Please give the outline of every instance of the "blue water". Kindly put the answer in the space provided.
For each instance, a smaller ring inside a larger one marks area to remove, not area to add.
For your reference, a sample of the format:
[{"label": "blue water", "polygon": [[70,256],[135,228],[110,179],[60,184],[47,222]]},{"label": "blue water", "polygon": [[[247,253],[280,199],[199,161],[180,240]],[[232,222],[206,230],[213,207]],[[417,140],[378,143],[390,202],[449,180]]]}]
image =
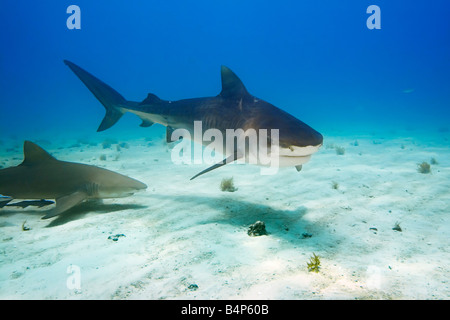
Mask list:
[{"label": "blue water", "polygon": [[[150,92],[169,100],[214,95],[220,93],[220,66],[225,65],[232,69],[243,81],[250,93],[291,113],[326,135],[337,131],[348,135],[376,130],[447,131],[450,118],[450,2],[442,0],[405,2],[401,1],[218,1],[43,1],[5,0],[0,11],[0,31],[2,42],[0,60],[1,136],[29,139],[76,134],[94,135],[104,113],[103,107],[64,64],[63,59],[71,60],[109,84],[129,100],[141,101]],[[108,132],[116,135],[125,132],[139,135],[150,134],[155,128],[137,128],[140,120],[128,114]],[[81,29],[68,30],[66,8],[73,3],[81,8]],[[381,29],[369,30],[365,24],[369,16],[365,11],[373,3],[381,8]]]}]

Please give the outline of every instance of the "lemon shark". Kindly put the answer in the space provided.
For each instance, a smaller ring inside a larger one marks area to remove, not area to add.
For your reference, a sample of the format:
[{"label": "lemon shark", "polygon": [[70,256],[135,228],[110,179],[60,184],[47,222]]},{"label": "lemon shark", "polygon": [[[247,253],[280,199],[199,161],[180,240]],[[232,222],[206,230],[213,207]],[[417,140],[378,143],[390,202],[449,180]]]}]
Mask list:
[{"label": "lemon shark", "polygon": [[90,165],[57,160],[43,149],[30,141],[24,141],[24,161],[18,166],[0,169],[0,194],[8,197],[3,201],[3,205],[13,199],[56,199],[56,206],[48,211],[43,219],[51,218],[64,212],[87,199],[99,199],[125,197],[147,187],[144,183],[112,171]]},{"label": "lemon shark", "polygon": [[[177,129],[183,128],[196,138],[194,123],[200,120],[203,133],[210,129],[218,129],[225,136],[227,130],[235,130],[242,129],[243,135],[251,129],[258,133],[263,129],[267,130],[278,129],[278,141],[272,141],[271,137],[266,138],[270,157],[276,157],[276,163],[281,167],[293,166],[300,172],[303,163],[308,162],[312,154],[318,151],[323,142],[323,136],[311,127],[288,113],[261,99],[255,97],[249,93],[242,82],[235,73],[225,66],[221,67],[222,90],[217,96],[186,99],[174,101],[163,100],[151,93],[142,102],[128,101],[122,95],[105,83],[72,62],[64,60],[64,62],[88,88],[106,109],[106,114],[97,131],[102,131],[111,127],[127,112],[133,113],[140,117],[142,121],[141,126],[145,128],[157,123],[167,126],[166,137],[167,141],[171,142],[172,133]],[[200,175],[234,161],[243,159],[246,163],[252,156],[248,150],[243,150],[236,147],[224,153],[224,160],[217,163],[191,178],[191,180]],[[207,146],[211,142],[198,138],[197,142]],[[277,152],[273,152],[275,143]],[[265,165],[259,162],[255,163],[259,165]]]}]

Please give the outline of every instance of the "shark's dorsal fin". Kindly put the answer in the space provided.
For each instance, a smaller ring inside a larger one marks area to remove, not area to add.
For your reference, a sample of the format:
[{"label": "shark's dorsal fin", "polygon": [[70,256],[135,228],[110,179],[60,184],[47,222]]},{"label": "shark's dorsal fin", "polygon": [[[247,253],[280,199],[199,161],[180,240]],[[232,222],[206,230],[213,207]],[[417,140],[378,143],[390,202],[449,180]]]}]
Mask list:
[{"label": "shark's dorsal fin", "polygon": [[224,98],[231,98],[235,97],[238,99],[243,97],[249,95],[244,85],[241,80],[237,77],[235,73],[225,66],[222,66],[221,68],[222,90],[220,96]]},{"label": "shark's dorsal fin", "polygon": [[148,93],[148,96],[139,104],[142,105],[148,105],[157,104],[162,102],[162,100],[154,94],[150,93]]},{"label": "shark's dorsal fin", "polygon": [[56,160],[56,159],[43,149],[37,145],[29,141],[25,141],[24,144],[24,159],[21,165],[31,165],[41,163],[47,161],[52,161]]}]

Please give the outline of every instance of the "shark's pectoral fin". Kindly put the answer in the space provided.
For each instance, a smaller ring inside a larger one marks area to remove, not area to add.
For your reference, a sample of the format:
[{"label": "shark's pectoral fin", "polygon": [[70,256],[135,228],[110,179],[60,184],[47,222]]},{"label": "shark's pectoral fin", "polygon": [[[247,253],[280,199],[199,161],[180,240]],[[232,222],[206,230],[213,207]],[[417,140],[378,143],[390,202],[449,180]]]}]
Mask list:
[{"label": "shark's pectoral fin", "polygon": [[68,210],[78,204],[84,200],[88,197],[87,193],[83,191],[78,191],[73,193],[56,199],[56,207],[49,211],[48,212],[42,219],[47,219],[53,217],[62,213]]},{"label": "shark's pectoral fin", "polygon": [[298,172],[302,170],[302,165],[299,165],[295,166],[295,167],[297,171]]},{"label": "shark's pectoral fin", "polygon": [[225,159],[218,163],[202,171],[191,178],[190,180],[192,180],[201,175],[218,168],[234,161],[241,158],[242,156],[239,152],[235,152],[235,153],[231,155]]}]

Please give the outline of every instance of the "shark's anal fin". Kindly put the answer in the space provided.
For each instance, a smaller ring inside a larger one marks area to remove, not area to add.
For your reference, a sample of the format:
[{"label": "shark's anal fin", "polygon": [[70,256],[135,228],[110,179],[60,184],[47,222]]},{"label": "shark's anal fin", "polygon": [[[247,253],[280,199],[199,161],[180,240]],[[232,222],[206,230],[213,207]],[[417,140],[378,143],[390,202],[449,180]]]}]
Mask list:
[{"label": "shark's anal fin", "polygon": [[238,152],[235,152],[235,153],[231,155],[225,159],[218,163],[202,171],[191,178],[190,180],[192,180],[201,175],[218,168],[234,161],[242,157],[241,156]]},{"label": "shark's anal fin", "polygon": [[83,191],[77,191],[73,193],[56,199],[56,207],[49,211],[42,219],[46,219],[51,218],[64,212],[68,210],[76,205],[80,203],[88,197],[87,193]]}]

